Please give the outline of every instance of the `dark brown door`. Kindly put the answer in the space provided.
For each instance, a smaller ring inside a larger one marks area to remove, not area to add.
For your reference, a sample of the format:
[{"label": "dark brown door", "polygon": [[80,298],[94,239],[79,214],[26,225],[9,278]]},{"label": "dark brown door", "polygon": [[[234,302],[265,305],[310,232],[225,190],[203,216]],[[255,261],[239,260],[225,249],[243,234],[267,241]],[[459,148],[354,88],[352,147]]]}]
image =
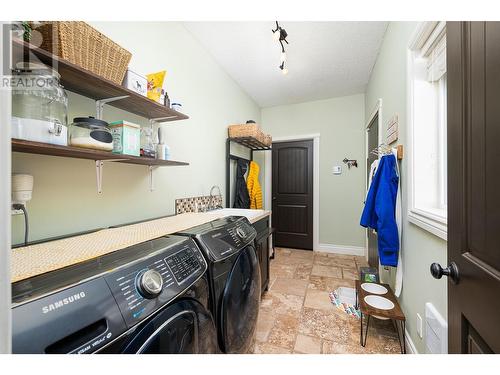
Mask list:
[{"label": "dark brown door", "polygon": [[[368,152],[369,150],[367,161],[367,184],[368,184],[371,165],[378,157],[377,155],[371,153],[370,151],[378,147],[378,120],[379,118],[377,113],[372,120],[367,130],[368,140]],[[368,262],[371,267],[378,267],[379,261],[378,251],[377,234],[371,229],[367,229],[368,245]]]},{"label": "dark brown door", "polygon": [[448,279],[449,348],[450,353],[500,353],[500,22],[452,22],[447,24],[448,120],[448,156],[449,174],[448,251],[449,263],[456,263],[460,279],[456,285]]},{"label": "dark brown door", "polygon": [[275,229],[275,246],[281,247],[296,248],[312,250],[313,246],[313,140],[273,143],[272,154],[272,224]]}]

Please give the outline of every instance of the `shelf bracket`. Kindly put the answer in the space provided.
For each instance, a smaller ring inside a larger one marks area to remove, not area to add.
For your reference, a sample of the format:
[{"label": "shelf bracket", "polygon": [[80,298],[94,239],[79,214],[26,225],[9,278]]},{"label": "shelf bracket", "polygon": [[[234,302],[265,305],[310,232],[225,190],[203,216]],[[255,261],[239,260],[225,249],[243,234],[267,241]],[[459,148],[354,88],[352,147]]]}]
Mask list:
[{"label": "shelf bracket", "polygon": [[104,164],[106,162],[116,162],[125,161],[128,159],[119,158],[115,158],[117,159],[96,160],[95,162],[96,172],[97,190],[98,194],[101,194],[102,192],[103,170]]},{"label": "shelf bracket", "polygon": [[102,192],[102,184],[103,172],[104,162],[101,160],[96,160],[95,162],[96,166],[96,170],[97,186],[97,190],[98,194],[101,194]]},{"label": "shelf bracket", "polygon": [[151,165],[147,167],[149,172],[149,185],[151,193],[153,190],[154,192],[154,188],[153,171],[159,166],[153,166]]},{"label": "shelf bracket", "polygon": [[157,124],[159,125],[162,122],[164,122],[170,119],[175,119],[178,117],[176,116],[165,116],[167,117],[150,118],[149,121],[150,126],[152,133],[154,129],[154,125]]},{"label": "shelf bracket", "polygon": [[105,104],[115,101],[123,99],[124,99],[130,96],[126,95],[125,96],[121,96],[109,98],[102,99],[96,101],[96,119],[98,119],[102,120],[103,112],[103,108]]}]

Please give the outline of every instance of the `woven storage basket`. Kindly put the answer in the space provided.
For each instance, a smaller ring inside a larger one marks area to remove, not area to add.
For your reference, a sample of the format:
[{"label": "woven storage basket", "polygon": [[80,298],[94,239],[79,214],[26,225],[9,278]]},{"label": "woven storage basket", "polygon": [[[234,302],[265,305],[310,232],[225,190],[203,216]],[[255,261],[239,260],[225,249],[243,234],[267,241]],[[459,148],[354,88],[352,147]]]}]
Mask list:
[{"label": "woven storage basket", "polygon": [[36,25],[35,29],[39,31],[43,37],[41,48],[46,50],[82,68],[90,71],[117,84],[121,85],[125,76],[132,54],[85,22],[77,21],[56,22],[43,22],[40,26]]},{"label": "woven storage basket", "polygon": [[228,128],[228,136],[231,138],[252,137],[258,139],[259,134],[262,134],[262,132],[259,125],[254,123],[246,124],[230,125]]},{"label": "woven storage basket", "polygon": [[260,143],[265,145],[266,139],[266,135],[261,131],[259,131],[256,136],[255,138],[260,142]]},{"label": "woven storage basket", "polygon": [[272,144],[272,136],[268,134],[264,136],[264,141],[263,143],[267,146],[271,146]]}]

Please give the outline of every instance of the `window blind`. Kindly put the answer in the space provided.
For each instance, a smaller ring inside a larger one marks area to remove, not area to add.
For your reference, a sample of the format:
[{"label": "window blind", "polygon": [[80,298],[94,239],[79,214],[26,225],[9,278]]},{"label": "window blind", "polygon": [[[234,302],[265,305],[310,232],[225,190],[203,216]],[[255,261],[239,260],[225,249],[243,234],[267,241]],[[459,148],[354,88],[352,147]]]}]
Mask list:
[{"label": "window blind", "polygon": [[427,58],[427,77],[428,81],[433,82],[438,81],[446,72],[446,38],[444,34],[438,39],[436,41],[432,47],[427,50],[425,55],[423,56]]}]

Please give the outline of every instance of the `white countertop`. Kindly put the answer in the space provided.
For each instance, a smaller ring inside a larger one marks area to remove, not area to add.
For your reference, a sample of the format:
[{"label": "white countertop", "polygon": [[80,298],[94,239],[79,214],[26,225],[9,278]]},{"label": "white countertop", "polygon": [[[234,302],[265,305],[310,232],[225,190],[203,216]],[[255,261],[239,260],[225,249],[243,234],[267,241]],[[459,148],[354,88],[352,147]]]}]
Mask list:
[{"label": "white countertop", "polygon": [[220,213],[224,216],[221,217],[230,216],[243,216],[247,218],[252,224],[266,217],[271,215],[271,211],[267,210],[257,209],[248,209],[226,208],[216,210],[210,212],[216,213]]}]

